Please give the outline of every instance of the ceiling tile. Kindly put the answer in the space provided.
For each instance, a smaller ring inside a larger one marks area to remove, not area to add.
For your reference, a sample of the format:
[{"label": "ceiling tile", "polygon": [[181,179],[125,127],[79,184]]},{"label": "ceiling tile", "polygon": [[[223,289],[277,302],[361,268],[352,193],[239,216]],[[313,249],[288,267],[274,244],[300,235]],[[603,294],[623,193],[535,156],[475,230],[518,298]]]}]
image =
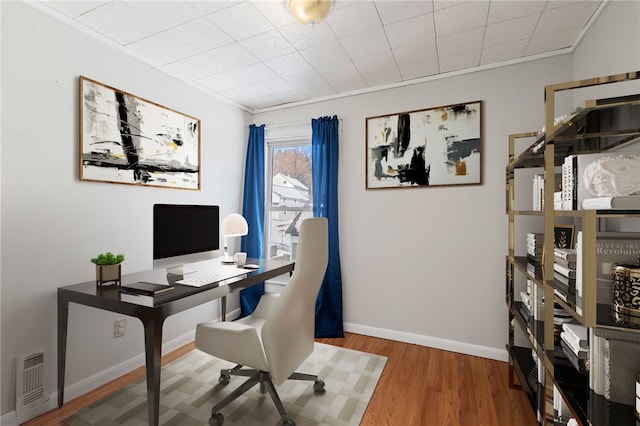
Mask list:
[{"label": "ceiling tile", "polygon": [[103,35],[122,44],[126,44],[157,32],[154,28],[154,24],[147,20],[128,4],[121,2],[112,2],[94,9],[76,18],[76,21],[89,27]]},{"label": "ceiling tile", "polygon": [[315,72],[313,68],[299,52],[295,52],[280,57],[265,61],[265,64],[277,74],[284,77],[305,72]]},{"label": "ceiling tile", "polygon": [[285,81],[279,78],[273,78],[239,87],[231,90],[222,92],[224,96],[227,96],[233,98],[240,97],[245,98],[253,95],[258,96],[262,96],[266,95],[275,96],[280,92],[285,91],[290,91],[295,90],[292,86]]},{"label": "ceiling tile", "polygon": [[285,1],[280,1],[251,0],[251,4],[271,22],[275,27],[279,27],[293,23],[298,23],[298,22],[285,6]]},{"label": "ceiling tile", "polygon": [[397,68],[394,56],[389,49],[386,51],[380,52],[370,55],[354,59],[354,64],[360,73],[365,74],[374,72],[378,69],[395,69]]},{"label": "ceiling tile", "polygon": [[399,69],[404,80],[412,80],[432,75],[438,74],[439,68],[437,59],[423,61],[407,64],[398,65]]},{"label": "ceiling tile", "polygon": [[446,36],[436,38],[436,40],[438,55],[443,57],[455,55],[462,53],[480,49],[482,45],[484,31],[484,27],[480,27],[471,30],[460,32]]},{"label": "ceiling tile", "polygon": [[287,103],[298,102],[303,101],[309,99],[307,95],[306,95],[301,91],[297,89],[287,91],[282,91],[273,97],[277,97],[280,100],[282,104]]},{"label": "ceiling tile", "polygon": [[278,28],[278,30],[296,49],[300,50],[326,43],[337,39],[335,35],[325,22],[318,23],[312,27],[303,25],[296,21],[297,22]]},{"label": "ceiling tile", "polygon": [[243,1],[244,0],[187,0],[187,4],[188,3],[197,10],[203,15],[206,15],[232,6]]},{"label": "ceiling tile", "polygon": [[385,33],[381,27],[352,35],[340,39],[340,42],[349,56],[352,58],[356,58],[373,54],[377,52],[386,51],[390,49]]},{"label": "ceiling tile", "polygon": [[347,62],[350,62],[350,59],[343,48],[337,40],[325,44],[305,49],[300,52],[307,61],[316,69]]},{"label": "ceiling tile", "polygon": [[258,63],[224,72],[198,80],[204,86],[217,91],[223,92],[247,85],[258,83],[267,80],[277,78],[277,75],[262,63]]},{"label": "ceiling tile", "polygon": [[316,71],[328,82],[333,85],[336,81],[347,81],[351,79],[356,77],[360,77],[360,75],[354,64],[350,61],[346,62],[343,62],[326,65],[321,68],[317,68]]},{"label": "ceiling tile", "polygon": [[167,69],[188,79],[192,79],[196,80],[216,73],[218,72],[211,72],[211,70],[215,65],[214,61],[206,54],[201,54],[179,61],[167,65]]},{"label": "ceiling tile", "polygon": [[494,46],[509,43],[513,41],[528,40],[532,35],[538,20],[538,15],[529,15],[522,17],[500,22],[495,24],[487,25],[484,36],[484,46]]},{"label": "ceiling tile", "polygon": [[479,65],[480,61],[481,50],[475,50],[477,51],[467,52],[461,54],[443,57],[439,58],[439,64],[440,72],[443,73],[462,69],[467,68],[475,67]]},{"label": "ceiling tile", "polygon": [[342,77],[329,82],[337,91],[341,93],[359,90],[365,89],[369,87],[366,81],[362,77],[361,75],[356,73],[351,75]]},{"label": "ceiling tile", "polygon": [[414,44],[417,42],[435,38],[435,32],[433,18],[433,14],[427,14],[385,26],[384,28],[391,46],[393,48]]},{"label": "ceiling tile", "polygon": [[482,49],[480,65],[485,65],[504,61],[522,57],[524,54],[528,44],[529,40],[522,40],[490,47],[486,47]]},{"label": "ceiling tile", "polygon": [[574,2],[563,7],[547,10],[543,12],[538,25],[535,31],[534,36],[555,32],[568,28],[580,26],[584,26],[588,21],[599,6],[599,2],[587,1]]},{"label": "ceiling tile", "polygon": [[408,65],[437,59],[436,39],[429,39],[429,40],[406,46],[391,49],[398,64],[399,65]]},{"label": "ceiling tile", "polygon": [[287,76],[287,81],[294,87],[306,93],[305,88],[308,86],[328,85],[328,83],[315,69],[310,71],[303,71],[298,73],[292,74]]},{"label": "ceiling tile", "polygon": [[573,27],[575,28],[570,28],[560,31],[534,36],[530,41],[529,45],[526,50],[526,55],[534,55],[540,53],[546,52],[569,47],[575,42],[576,38],[582,29],[581,27]]},{"label": "ceiling tile", "polygon": [[491,24],[529,15],[539,15],[544,9],[547,2],[543,1],[500,0],[502,1],[492,1],[489,8],[488,23]]},{"label": "ceiling tile", "polygon": [[185,75],[197,80],[209,76],[220,73],[226,70],[230,70],[259,62],[257,58],[237,43],[233,43],[192,57],[169,64],[167,67],[178,74]]},{"label": "ceiling tile", "polygon": [[251,52],[258,58],[263,61],[269,60],[281,56],[294,52],[295,48],[277,31],[275,29],[266,33],[263,33],[258,36],[251,37],[240,42],[241,45]]},{"label": "ceiling tile", "polygon": [[368,0],[345,2],[341,8],[334,8],[327,18],[326,22],[338,38],[365,31],[378,27],[382,25],[376,9],[372,1]]},{"label": "ceiling tile", "polygon": [[62,1],[56,0],[58,1],[45,1],[42,3],[58,11],[68,17],[75,18],[85,13],[103,5],[108,3],[108,1]]},{"label": "ceiling tile", "polygon": [[258,34],[268,32],[274,28],[267,18],[258,11],[251,3],[245,1],[205,16],[237,41],[245,39]]},{"label": "ceiling tile", "polygon": [[381,1],[375,1],[375,6],[383,24],[385,25],[415,17],[418,15],[429,13],[433,11],[433,5],[431,1],[414,1],[410,2],[404,1],[397,1],[383,0]]},{"label": "ceiling tile", "polygon": [[354,64],[369,86],[375,86],[394,83],[403,80],[396,64],[395,59],[390,50],[387,51],[380,52],[367,56],[354,59]]},{"label": "ceiling tile", "polygon": [[489,1],[472,1],[435,11],[435,22],[436,36],[439,37],[470,29],[479,27],[485,25],[487,21],[489,5]]},{"label": "ceiling tile", "polygon": [[205,18],[200,18],[132,43],[127,46],[142,56],[143,56],[162,64],[166,64],[182,59],[190,57],[232,42],[231,38]]},{"label": "ceiling tile", "polygon": [[301,91],[310,98],[320,98],[334,95],[339,92],[324,80],[319,80],[315,83],[300,88]]}]

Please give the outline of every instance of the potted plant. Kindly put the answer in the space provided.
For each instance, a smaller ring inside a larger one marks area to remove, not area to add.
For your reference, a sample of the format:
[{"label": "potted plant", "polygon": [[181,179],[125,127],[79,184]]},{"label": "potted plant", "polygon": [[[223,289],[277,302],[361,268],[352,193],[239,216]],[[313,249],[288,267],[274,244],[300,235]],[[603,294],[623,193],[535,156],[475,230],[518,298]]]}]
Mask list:
[{"label": "potted plant", "polygon": [[109,283],[114,283],[117,285],[121,285],[121,264],[126,257],[122,254],[115,255],[111,252],[99,253],[96,257],[90,259],[92,263],[96,264],[96,283],[98,287]]}]

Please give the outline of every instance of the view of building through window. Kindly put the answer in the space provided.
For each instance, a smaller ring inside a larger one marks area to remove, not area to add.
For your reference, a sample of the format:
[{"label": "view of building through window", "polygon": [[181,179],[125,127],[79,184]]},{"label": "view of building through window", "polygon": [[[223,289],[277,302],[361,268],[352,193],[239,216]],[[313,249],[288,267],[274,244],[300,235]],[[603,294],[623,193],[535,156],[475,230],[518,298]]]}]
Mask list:
[{"label": "view of building through window", "polygon": [[274,146],[269,150],[271,166],[268,178],[271,183],[271,191],[270,198],[267,202],[267,256],[289,259],[295,259],[300,221],[304,218],[312,216],[312,196],[311,147],[309,143],[303,144]]}]

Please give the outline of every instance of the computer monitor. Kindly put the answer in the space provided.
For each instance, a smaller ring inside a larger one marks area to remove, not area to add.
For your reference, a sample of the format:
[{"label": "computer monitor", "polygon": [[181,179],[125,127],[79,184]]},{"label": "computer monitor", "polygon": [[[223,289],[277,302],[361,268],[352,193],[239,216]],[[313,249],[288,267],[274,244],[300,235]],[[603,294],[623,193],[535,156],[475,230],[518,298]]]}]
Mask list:
[{"label": "computer monitor", "polygon": [[153,269],[167,269],[167,273],[181,275],[187,272],[192,272],[187,265],[196,262],[216,258],[219,254],[220,237],[219,230],[219,206],[206,205],[155,204],[153,210]]}]

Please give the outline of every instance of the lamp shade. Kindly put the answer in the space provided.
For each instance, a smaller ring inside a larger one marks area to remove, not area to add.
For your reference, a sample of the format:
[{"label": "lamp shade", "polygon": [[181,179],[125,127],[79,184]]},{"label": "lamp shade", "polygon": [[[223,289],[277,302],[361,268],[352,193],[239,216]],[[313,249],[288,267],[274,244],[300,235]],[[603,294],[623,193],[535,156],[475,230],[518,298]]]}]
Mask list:
[{"label": "lamp shade", "polygon": [[247,222],[243,216],[237,213],[233,213],[226,216],[222,224],[222,233],[224,237],[231,237],[242,236],[247,235],[248,231],[248,226]]},{"label": "lamp shade", "polygon": [[317,23],[320,22],[326,18],[330,10],[332,4],[332,0],[288,0],[288,7],[290,11],[299,22],[312,26]]}]

